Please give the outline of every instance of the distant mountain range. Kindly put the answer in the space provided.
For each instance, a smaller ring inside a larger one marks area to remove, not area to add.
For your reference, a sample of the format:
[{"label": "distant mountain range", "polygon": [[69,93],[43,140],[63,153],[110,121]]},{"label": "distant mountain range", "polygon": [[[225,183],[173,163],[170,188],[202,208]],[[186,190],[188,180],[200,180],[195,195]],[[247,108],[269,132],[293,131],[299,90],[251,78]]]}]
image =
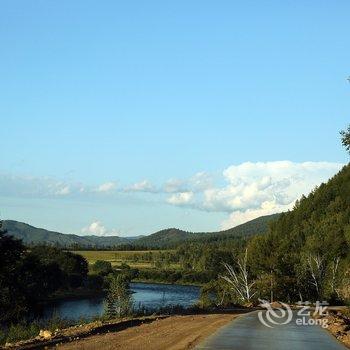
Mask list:
[{"label": "distant mountain range", "polygon": [[89,236],[81,236],[73,234],[65,234],[48,230],[41,228],[37,228],[28,224],[11,220],[3,220],[3,228],[6,229],[8,234],[20,239],[26,244],[30,245],[43,244],[47,244],[58,245],[66,247],[70,247],[77,245],[84,247],[103,247],[127,244],[132,240],[116,236],[97,236],[93,235]]},{"label": "distant mountain range", "polygon": [[278,218],[279,214],[260,217],[225,231],[194,233],[172,228],[159,231],[148,236],[129,237],[109,236],[81,236],[73,234],[65,234],[34,227],[28,224],[11,220],[4,220],[3,224],[3,228],[7,230],[8,234],[20,239],[27,245],[47,244],[60,246],[70,248],[76,247],[95,248],[101,249],[109,247],[115,247],[123,245],[131,245],[137,247],[150,247],[159,248],[175,246],[186,241],[196,241],[204,239],[217,239],[233,237],[244,237],[264,233],[267,229],[270,222]]}]

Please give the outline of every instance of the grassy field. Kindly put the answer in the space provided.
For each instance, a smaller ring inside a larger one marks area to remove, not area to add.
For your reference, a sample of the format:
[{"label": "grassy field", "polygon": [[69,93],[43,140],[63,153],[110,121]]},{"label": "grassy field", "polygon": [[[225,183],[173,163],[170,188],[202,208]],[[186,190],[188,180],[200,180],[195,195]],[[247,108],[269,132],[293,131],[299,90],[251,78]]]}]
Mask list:
[{"label": "grassy field", "polygon": [[[79,254],[86,258],[89,264],[92,264],[98,260],[102,260],[111,262],[112,266],[121,265],[119,264],[125,263],[132,267],[139,268],[139,269],[146,268],[150,268],[154,267],[153,258],[156,258],[161,252],[165,252],[167,251],[155,250],[153,251],[74,251],[75,254]],[[168,252],[172,252],[169,249]],[[175,268],[177,266],[172,266]]]}]

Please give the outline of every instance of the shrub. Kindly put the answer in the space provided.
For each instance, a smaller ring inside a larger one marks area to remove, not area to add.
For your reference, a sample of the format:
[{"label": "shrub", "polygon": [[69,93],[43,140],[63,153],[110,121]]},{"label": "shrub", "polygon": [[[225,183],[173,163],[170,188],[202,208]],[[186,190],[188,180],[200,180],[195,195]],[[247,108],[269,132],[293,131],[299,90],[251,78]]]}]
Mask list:
[{"label": "shrub", "polygon": [[92,270],[97,274],[104,276],[105,276],[112,272],[113,271],[111,263],[107,261],[101,260],[97,260],[92,266]]},{"label": "shrub", "polygon": [[107,318],[114,318],[126,316],[131,314],[133,306],[131,293],[130,288],[130,280],[123,274],[118,274],[110,276],[110,281],[107,296],[105,302],[105,314]]},{"label": "shrub", "polygon": [[103,289],[104,281],[103,277],[99,275],[88,275],[86,282],[86,286],[88,289],[95,290],[101,290]]}]

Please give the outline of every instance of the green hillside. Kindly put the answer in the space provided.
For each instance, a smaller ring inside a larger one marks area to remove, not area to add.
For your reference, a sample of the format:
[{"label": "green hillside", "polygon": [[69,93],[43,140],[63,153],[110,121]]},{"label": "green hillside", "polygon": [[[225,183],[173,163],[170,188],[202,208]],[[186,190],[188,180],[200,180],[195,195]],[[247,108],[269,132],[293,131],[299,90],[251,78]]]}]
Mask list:
[{"label": "green hillside", "polygon": [[162,230],[148,236],[145,236],[135,241],[135,245],[140,245],[148,247],[160,248],[167,247],[173,247],[186,241],[191,241],[220,240],[232,237],[247,237],[266,232],[270,223],[278,218],[280,214],[271,215],[260,217],[230,229],[217,232],[199,232],[195,233],[173,228]]},{"label": "green hillside", "polygon": [[282,214],[271,226],[268,233],[262,236],[252,238],[249,244],[249,249],[252,269],[257,276],[269,276],[280,289],[274,292],[285,297],[285,290],[289,291],[289,297],[300,298],[301,295],[312,300],[322,300],[325,296],[335,299],[339,298],[348,299],[350,295],[350,171],[350,165],[348,165],[326,183],[322,184],[307,196],[303,196],[295,205],[293,210]]},{"label": "green hillside", "polygon": [[116,247],[124,245],[137,247],[158,248],[163,248],[174,247],[186,241],[218,240],[230,237],[245,237],[266,232],[270,222],[278,217],[279,214],[269,216],[261,217],[225,231],[202,233],[194,233],[172,228],[163,230],[147,236],[143,236],[132,238],[127,238],[115,236],[107,236],[103,237],[97,236],[82,236],[71,234],[65,234],[34,227],[25,223],[9,220],[4,220],[4,228],[11,235],[22,240],[25,244],[30,245],[46,244],[72,248],[76,247],[85,248],[101,248]]},{"label": "green hillside", "polygon": [[64,247],[74,247],[75,245],[85,247],[106,247],[129,243],[130,239],[123,238],[116,236],[110,237],[88,236],[82,236],[71,234],[65,234],[31,226],[25,223],[11,220],[3,220],[3,228],[7,230],[8,234],[20,239],[27,245],[32,245],[43,244],[56,245]]},{"label": "green hillside", "polygon": [[327,182],[321,185],[310,193],[308,197],[302,197],[296,204],[294,209],[290,212],[281,214],[279,218],[272,226],[271,234],[282,239],[288,238],[290,246],[296,249],[300,249],[305,244],[318,250],[328,247],[329,250],[335,249],[350,242],[350,165],[347,165],[336,175]]}]

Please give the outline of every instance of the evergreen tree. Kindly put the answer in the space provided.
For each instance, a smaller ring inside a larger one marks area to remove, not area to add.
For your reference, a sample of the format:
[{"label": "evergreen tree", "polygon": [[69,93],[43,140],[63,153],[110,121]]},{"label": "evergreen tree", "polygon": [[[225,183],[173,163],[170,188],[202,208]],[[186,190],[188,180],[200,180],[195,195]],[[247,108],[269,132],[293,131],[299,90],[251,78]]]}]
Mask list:
[{"label": "evergreen tree", "polygon": [[343,145],[350,154],[350,124],[347,129],[348,130],[342,130],[340,133],[342,137],[341,140]]}]

